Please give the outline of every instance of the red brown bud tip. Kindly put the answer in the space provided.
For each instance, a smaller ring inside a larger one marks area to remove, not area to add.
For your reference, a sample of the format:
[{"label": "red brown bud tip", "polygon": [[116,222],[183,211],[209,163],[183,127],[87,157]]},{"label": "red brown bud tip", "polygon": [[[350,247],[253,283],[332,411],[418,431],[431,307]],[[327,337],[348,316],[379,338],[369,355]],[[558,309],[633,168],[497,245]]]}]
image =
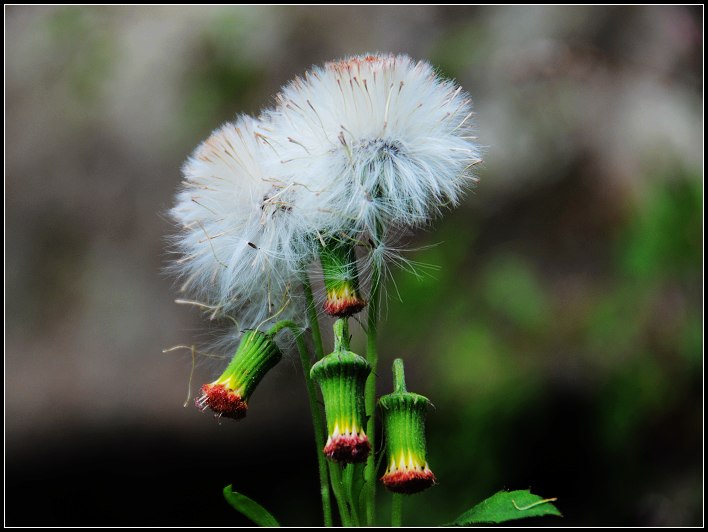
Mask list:
[{"label": "red brown bud tip", "polygon": [[348,317],[356,314],[366,307],[367,302],[358,296],[356,292],[345,286],[337,290],[328,290],[326,299],[323,305],[323,310],[329,315],[336,317]]},{"label": "red brown bud tip", "polygon": [[388,472],[380,478],[387,489],[395,493],[406,494],[413,494],[424,490],[435,484],[436,480],[432,471],[427,468],[419,469],[396,470]]},{"label": "red brown bud tip", "polygon": [[365,462],[369,454],[371,447],[367,436],[362,433],[351,433],[347,434],[338,434],[329,437],[326,445],[323,450],[324,454],[331,460],[341,463],[358,463]]},{"label": "red brown bud tip", "polygon": [[240,394],[228,388],[223,384],[204,384],[201,389],[202,395],[195,400],[195,404],[200,410],[204,411],[208,408],[212,410],[217,416],[230,418],[236,420],[242,419],[246,416],[248,408],[247,403],[242,398]]}]

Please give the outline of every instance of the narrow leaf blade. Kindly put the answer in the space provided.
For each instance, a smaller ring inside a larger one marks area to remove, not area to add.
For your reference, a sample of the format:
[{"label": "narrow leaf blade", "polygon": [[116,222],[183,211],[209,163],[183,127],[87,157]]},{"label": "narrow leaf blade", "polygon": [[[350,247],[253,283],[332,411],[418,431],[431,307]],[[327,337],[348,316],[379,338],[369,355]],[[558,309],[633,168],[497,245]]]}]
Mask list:
[{"label": "narrow leaf blade", "polygon": [[224,488],[223,493],[226,500],[233,508],[251,520],[260,527],[279,527],[280,525],[276,519],[264,508],[259,504],[248,497],[232,490],[232,485],[229,485]]},{"label": "narrow leaf blade", "polygon": [[475,524],[492,523],[498,523],[530,517],[536,517],[548,515],[562,516],[561,512],[551,503],[557,499],[544,499],[537,495],[532,494],[529,490],[517,490],[515,491],[501,491],[488,498],[461,515],[451,524],[455,526],[467,526]]}]

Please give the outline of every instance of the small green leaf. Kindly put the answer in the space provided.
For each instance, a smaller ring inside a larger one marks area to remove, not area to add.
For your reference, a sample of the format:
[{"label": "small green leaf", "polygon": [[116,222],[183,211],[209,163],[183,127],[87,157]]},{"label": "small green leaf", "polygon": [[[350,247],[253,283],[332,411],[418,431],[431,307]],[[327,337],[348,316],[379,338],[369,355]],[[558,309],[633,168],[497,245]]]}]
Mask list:
[{"label": "small green leaf", "polygon": [[468,526],[473,524],[490,523],[500,523],[511,520],[548,515],[563,516],[560,512],[551,502],[556,500],[555,498],[545,499],[526,490],[517,490],[515,491],[501,491],[480,503],[457,518],[451,525],[456,526]]},{"label": "small green leaf", "polygon": [[224,488],[223,493],[226,500],[233,508],[251,520],[259,526],[266,527],[280,527],[279,523],[268,511],[259,504],[248,497],[242,494],[233,491],[231,484]]}]

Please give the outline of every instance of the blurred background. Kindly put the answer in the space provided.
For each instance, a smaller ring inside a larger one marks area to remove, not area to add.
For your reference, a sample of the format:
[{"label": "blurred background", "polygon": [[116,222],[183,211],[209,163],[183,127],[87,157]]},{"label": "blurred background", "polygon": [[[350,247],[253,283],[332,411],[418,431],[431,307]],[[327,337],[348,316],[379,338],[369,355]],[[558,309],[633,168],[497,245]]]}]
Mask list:
[{"label": "blurred background", "polygon": [[[566,517],[527,522],[536,525],[699,525],[702,521],[702,388],[703,32],[701,7],[33,7],[6,6],[6,322],[5,395],[6,523],[10,525],[234,525],[249,523],[225,505],[220,492],[227,483],[266,505],[284,524],[307,525],[320,523],[315,454],[304,388],[296,356],[289,354],[256,391],[247,421],[219,424],[186,402],[191,366],[189,351],[161,352],[164,348],[203,339],[205,322],[196,310],[174,304],[176,287],[161,271],[167,261],[164,238],[172,229],[165,215],[180,179],[180,164],[211,130],[240,112],[259,112],[281,85],[311,65],[346,55],[374,51],[404,52],[433,63],[473,94],[480,142],[488,147],[478,186],[462,206],[410,240],[413,259],[440,267],[419,279],[400,271],[395,279],[403,301],[391,297],[381,335],[381,392],[390,390],[389,366],[395,356],[406,357],[409,387],[429,396],[436,407],[428,417],[429,460],[440,485],[406,502],[404,524],[444,524],[498,489],[530,489],[553,498]],[[213,377],[213,367],[199,366],[191,390]]]}]

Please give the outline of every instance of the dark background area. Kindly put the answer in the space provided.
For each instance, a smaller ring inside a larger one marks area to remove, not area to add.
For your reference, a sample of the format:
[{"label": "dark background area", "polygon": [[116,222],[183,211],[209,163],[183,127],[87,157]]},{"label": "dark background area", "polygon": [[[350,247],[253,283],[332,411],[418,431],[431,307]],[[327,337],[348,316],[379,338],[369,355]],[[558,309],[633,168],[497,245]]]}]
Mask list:
[{"label": "dark background area", "polygon": [[[206,323],[195,310],[174,304],[175,286],[161,271],[167,261],[164,236],[173,230],[163,214],[171,205],[183,160],[210,131],[239,112],[259,112],[281,85],[311,65],[350,54],[378,51],[404,52],[429,61],[472,93],[480,142],[487,147],[479,185],[462,206],[408,240],[410,259],[436,266],[420,278],[399,271],[381,332],[380,391],[390,390],[389,364],[399,355],[406,359],[409,388],[429,396],[435,405],[428,422],[429,461],[440,485],[406,501],[404,524],[432,525],[447,522],[500,488],[523,489],[557,499],[565,518],[529,521],[535,525],[700,525],[703,513],[702,140],[703,13],[701,7],[150,7],[6,7],[6,201],[5,516],[7,525],[236,525],[248,523],[225,504],[220,492],[227,483],[265,505],[286,525],[313,525],[320,522],[316,461],[304,387],[295,355],[290,353],[256,391],[246,421],[220,424],[185,403],[191,370],[190,353],[162,349],[203,339]],[[199,364],[191,389],[212,378],[217,365]],[[380,494],[381,517],[391,499]]]}]

